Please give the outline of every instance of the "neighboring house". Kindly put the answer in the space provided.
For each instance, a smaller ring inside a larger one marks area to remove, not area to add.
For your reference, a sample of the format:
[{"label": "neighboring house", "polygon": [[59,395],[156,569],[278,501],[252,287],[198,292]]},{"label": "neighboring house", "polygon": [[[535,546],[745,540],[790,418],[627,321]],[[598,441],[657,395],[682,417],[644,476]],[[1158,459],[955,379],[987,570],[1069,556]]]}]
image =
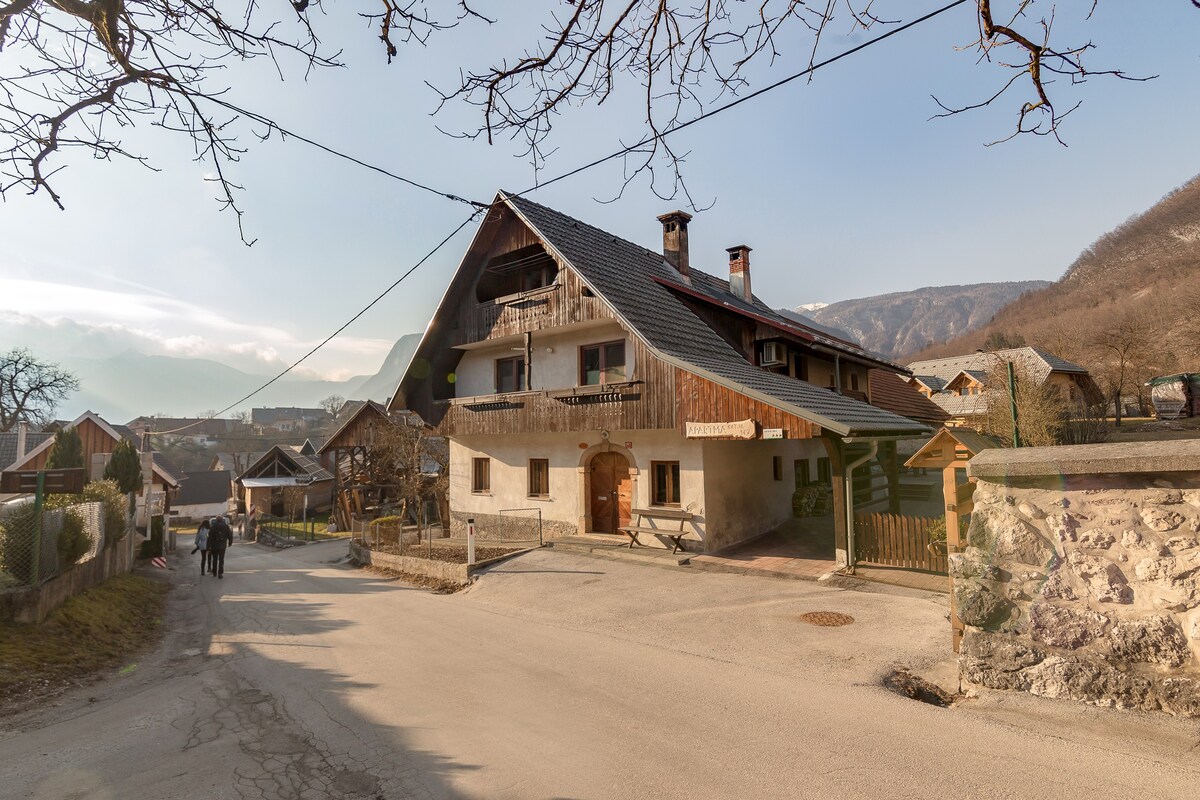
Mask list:
[{"label": "neighboring house", "polygon": [[1180,373],[1172,375],[1155,377],[1146,384],[1151,390],[1151,399],[1157,419],[1176,419],[1184,417],[1200,417],[1200,373]]},{"label": "neighboring house", "polygon": [[257,514],[285,515],[285,489],[300,488],[308,498],[308,512],[330,511],[334,477],[315,457],[302,455],[291,448],[277,445],[269,450],[253,463],[236,479],[244,491],[244,500],[248,513],[252,508]]},{"label": "neighboring house", "polygon": [[[101,478],[113,450],[121,440],[131,441],[140,450],[142,439],[125,426],[110,424],[95,413],[89,411],[63,427],[73,427],[78,431],[83,446],[84,462],[88,467],[90,480]],[[156,505],[154,513],[169,513],[173,493],[179,488],[182,473],[176,468],[160,453],[154,452],[151,456],[153,466],[152,473],[152,491],[158,501],[162,502],[161,509]],[[23,457],[7,468],[13,471],[30,471],[44,469],[54,440],[51,436],[32,449]],[[138,505],[139,525],[144,524],[144,488],[138,491]]]},{"label": "neighboring house", "polygon": [[1033,347],[1022,347],[909,363],[908,370],[912,373],[908,383],[944,410],[950,416],[949,425],[974,425],[987,414],[992,395],[986,388],[988,371],[1012,362],[1019,375],[1031,380],[1057,388],[1066,401],[1081,404],[1097,400],[1101,393],[1085,368]]},{"label": "neighboring house", "polygon": [[172,516],[182,521],[186,520],[193,521],[230,513],[230,501],[232,497],[232,474],[226,470],[216,471],[196,471],[184,473],[179,493],[172,503]]},{"label": "neighboring house", "polygon": [[[425,424],[417,414],[407,411],[388,412],[384,405],[373,401],[367,401],[358,405],[352,413],[343,417],[340,426],[324,442],[317,454],[322,466],[335,476],[334,495],[346,487],[358,487],[372,482],[367,472],[367,463],[372,446],[376,443],[378,432],[385,427],[401,424],[424,427]],[[422,455],[421,472],[431,481],[440,474],[441,467],[437,460],[428,455]],[[348,528],[351,521],[349,515],[355,512],[354,506],[347,501],[347,505],[340,510],[339,524]],[[430,437],[429,448],[438,450],[444,462],[446,442],[443,437]],[[394,499],[385,487],[373,487],[379,490],[373,493],[373,499],[380,504]],[[438,514],[445,520],[449,511],[440,503]]]},{"label": "neighboring house", "polygon": [[245,496],[243,487],[236,480],[247,467],[259,460],[267,451],[257,451],[246,453],[240,453],[220,452],[214,455],[208,471],[227,471],[230,475],[232,496],[237,500],[239,513],[245,513],[249,507],[245,505]]},{"label": "neighboring house", "polygon": [[127,423],[126,427],[139,436],[147,432],[155,433],[158,441],[166,443],[185,443],[204,447],[215,446],[238,430],[240,423],[231,419],[205,418],[178,418],[141,416]]},{"label": "neighboring house", "polygon": [[477,232],[389,406],[414,411],[450,439],[450,501],[452,526],[461,530],[469,516],[481,525],[500,524],[508,509],[539,508],[548,534],[616,533],[643,509],[686,513],[691,547],[712,551],[762,533],[790,519],[799,465],[828,458],[835,499],[839,557],[846,558],[845,478],[856,460],[892,453],[896,439],[928,433],[927,426],[870,404],[870,369],[906,370],[860,348],[780,315],[751,292],[750,248],[740,244],[719,255],[730,266],[728,279],[693,270],[688,249],[688,213],[662,215],[663,253],[651,251],[523,198],[501,194]]},{"label": "neighboring house", "polygon": [[0,432],[0,471],[7,470],[13,464],[23,459],[28,452],[48,439],[53,438],[53,433],[29,430],[23,423],[18,425],[18,428],[7,432]]},{"label": "neighboring house", "polygon": [[287,434],[303,432],[320,427],[332,421],[332,417],[326,410],[319,408],[305,408],[287,407],[285,408],[254,408],[251,412],[251,422],[255,432],[260,435],[270,432]]}]

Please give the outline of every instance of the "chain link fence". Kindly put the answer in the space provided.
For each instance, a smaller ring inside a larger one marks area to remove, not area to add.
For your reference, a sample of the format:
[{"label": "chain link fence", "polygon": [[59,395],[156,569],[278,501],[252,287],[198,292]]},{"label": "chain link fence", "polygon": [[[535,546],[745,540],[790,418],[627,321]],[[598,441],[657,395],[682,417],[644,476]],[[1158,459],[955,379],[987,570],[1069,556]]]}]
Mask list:
[{"label": "chain link fence", "polygon": [[57,576],[77,563],[95,558],[104,548],[104,505],[98,501],[53,509],[40,508],[35,503],[25,503],[0,509],[0,590],[36,586]]}]

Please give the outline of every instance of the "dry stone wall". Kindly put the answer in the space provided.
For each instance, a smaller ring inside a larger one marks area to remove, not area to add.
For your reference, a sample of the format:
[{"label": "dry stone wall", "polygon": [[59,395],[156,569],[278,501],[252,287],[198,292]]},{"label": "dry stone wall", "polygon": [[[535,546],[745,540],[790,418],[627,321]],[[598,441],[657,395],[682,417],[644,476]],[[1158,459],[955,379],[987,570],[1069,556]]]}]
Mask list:
[{"label": "dry stone wall", "polygon": [[[966,626],[961,656],[966,679],[984,686],[1025,691],[1048,697],[1072,698],[1115,707],[1162,711],[1183,716],[1200,716],[1200,471],[1148,472],[1154,463],[1133,465],[1138,471],[1083,474],[1057,457],[1038,466],[1035,452],[989,451],[987,464],[971,464],[972,475],[978,478],[974,510],[963,551],[949,556],[959,616]],[[1120,450],[1109,450],[1112,457],[1089,466],[1115,470],[1121,468]],[[1004,465],[1005,458],[1019,460],[1016,465]],[[1029,448],[1049,451],[1069,448]]]}]

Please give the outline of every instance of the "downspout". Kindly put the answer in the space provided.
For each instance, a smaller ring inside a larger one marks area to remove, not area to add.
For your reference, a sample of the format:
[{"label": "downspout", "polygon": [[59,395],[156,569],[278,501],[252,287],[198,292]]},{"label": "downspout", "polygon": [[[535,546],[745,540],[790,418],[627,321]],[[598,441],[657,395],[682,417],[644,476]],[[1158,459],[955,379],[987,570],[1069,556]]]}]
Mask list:
[{"label": "downspout", "polygon": [[853,471],[862,465],[875,458],[878,452],[878,441],[872,439],[867,453],[858,459],[847,464],[844,471],[847,536],[847,574],[853,574],[855,562],[853,493]]},{"label": "downspout", "polygon": [[840,354],[834,351],[834,368],[835,390],[836,394],[841,394],[842,390],[840,371]]}]

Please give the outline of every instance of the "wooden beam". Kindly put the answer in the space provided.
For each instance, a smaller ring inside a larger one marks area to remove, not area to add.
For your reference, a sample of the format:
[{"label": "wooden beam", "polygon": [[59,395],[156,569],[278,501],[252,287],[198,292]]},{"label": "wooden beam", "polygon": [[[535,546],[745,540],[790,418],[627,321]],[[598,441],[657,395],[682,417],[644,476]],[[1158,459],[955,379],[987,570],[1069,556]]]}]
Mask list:
[{"label": "wooden beam", "polygon": [[[947,551],[948,555],[960,552],[961,547],[960,536],[960,515],[958,509],[958,489],[956,465],[952,464],[943,468],[943,494],[945,509]],[[958,615],[954,591],[954,578],[948,576],[950,595],[950,616],[953,652],[959,653],[963,634],[963,624]]]}]

